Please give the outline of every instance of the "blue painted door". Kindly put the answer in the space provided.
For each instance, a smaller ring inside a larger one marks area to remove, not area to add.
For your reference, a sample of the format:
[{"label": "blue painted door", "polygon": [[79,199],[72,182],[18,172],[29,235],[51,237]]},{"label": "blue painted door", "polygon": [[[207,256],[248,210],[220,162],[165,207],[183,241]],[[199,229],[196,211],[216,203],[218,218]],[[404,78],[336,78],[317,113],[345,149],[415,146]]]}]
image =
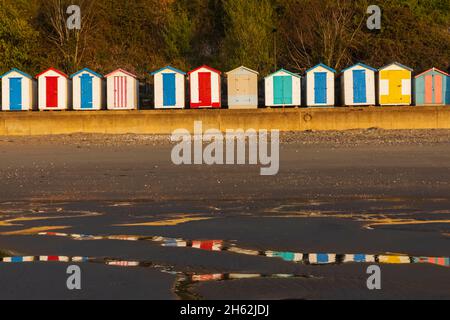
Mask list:
[{"label": "blue painted door", "polygon": [[81,108],[84,109],[92,109],[93,107],[93,77],[88,74],[84,74],[80,76],[81,86]]},{"label": "blue painted door", "polygon": [[293,84],[292,83],[292,77],[290,76],[275,76],[273,80],[274,86],[274,104],[277,105],[291,105],[293,100],[292,91]]},{"label": "blue painted door", "polygon": [[353,73],[353,87],[354,99],[354,103],[366,103],[367,101],[367,89],[366,78],[366,74],[365,70],[354,70]]},{"label": "blue painted door", "polygon": [[327,102],[327,73],[323,72],[318,72],[314,74],[315,76],[315,84],[314,82],[315,88],[315,103],[318,104],[326,104]]},{"label": "blue painted door", "polygon": [[176,106],[176,76],[173,72],[172,74],[163,74],[163,106],[166,107],[172,107]]},{"label": "blue painted door", "polygon": [[10,78],[10,110],[13,111],[18,111],[22,110],[22,79],[20,78]]}]

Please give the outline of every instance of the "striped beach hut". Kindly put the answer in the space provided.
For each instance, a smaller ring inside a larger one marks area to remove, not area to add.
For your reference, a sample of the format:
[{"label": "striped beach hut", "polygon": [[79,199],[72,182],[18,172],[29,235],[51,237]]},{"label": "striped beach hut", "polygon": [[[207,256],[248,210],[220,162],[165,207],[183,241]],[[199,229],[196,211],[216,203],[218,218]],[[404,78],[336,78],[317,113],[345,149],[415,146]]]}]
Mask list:
[{"label": "striped beach hut", "polygon": [[353,106],[376,105],[376,69],[361,63],[357,63],[357,64],[343,70],[341,74],[341,91],[342,103],[347,106]]},{"label": "striped beach hut", "polygon": [[397,62],[395,62],[379,69],[379,103],[381,106],[400,105],[411,105],[412,101],[412,75],[413,69],[412,69]]},{"label": "striped beach hut", "polygon": [[2,82],[2,110],[7,111],[22,111],[31,110],[35,107],[36,97],[35,99],[36,86],[36,82],[33,77],[19,70],[14,68],[1,76]]},{"label": "striped beach hut", "polygon": [[154,78],[154,97],[155,109],[185,109],[185,79],[186,73],[170,66],[168,66],[151,73]]},{"label": "striped beach hut", "polygon": [[86,68],[79,71],[71,76],[72,81],[73,95],[73,110],[101,110],[103,105],[104,96],[103,95],[103,76],[87,68]]},{"label": "striped beach hut", "polygon": [[242,66],[226,73],[228,81],[228,105],[229,109],[258,109],[258,77],[259,73],[251,69]]},{"label": "striped beach hut", "polygon": [[443,71],[436,68],[433,68],[420,74],[415,77],[415,101],[416,105],[450,105],[450,75]]},{"label": "striped beach hut", "polygon": [[50,68],[36,76],[38,80],[38,90],[39,110],[43,111],[54,110],[67,110],[69,106],[69,80],[68,76],[64,73],[54,68]]},{"label": "striped beach hut", "polygon": [[210,67],[204,65],[189,72],[190,90],[190,105],[192,109],[203,108],[221,108],[221,72]]},{"label": "striped beach hut", "polygon": [[269,75],[265,79],[265,101],[267,107],[294,106],[301,106],[301,76],[292,72],[282,69],[274,73]]},{"label": "striped beach hut", "polygon": [[336,70],[322,63],[317,65],[306,71],[307,104],[307,106],[313,107],[326,106],[335,106],[335,78]]},{"label": "striped beach hut", "polygon": [[107,110],[135,110],[139,108],[139,81],[136,75],[133,74],[122,69],[118,69],[105,76],[107,80]]}]

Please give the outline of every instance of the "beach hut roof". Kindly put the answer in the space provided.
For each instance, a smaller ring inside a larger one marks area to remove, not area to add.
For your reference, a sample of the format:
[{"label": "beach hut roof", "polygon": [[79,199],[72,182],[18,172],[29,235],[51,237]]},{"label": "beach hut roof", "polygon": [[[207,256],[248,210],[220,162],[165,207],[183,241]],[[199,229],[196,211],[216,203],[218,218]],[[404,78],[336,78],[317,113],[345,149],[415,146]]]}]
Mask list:
[{"label": "beach hut roof", "polygon": [[116,73],[121,72],[127,75],[136,79],[137,79],[137,76],[123,69],[119,68],[120,69],[115,70],[110,73],[106,75],[105,74],[105,78],[107,78],[115,74]]},{"label": "beach hut roof", "polygon": [[88,68],[85,68],[75,73],[70,76],[71,79],[84,72],[87,72],[92,74],[100,78],[102,78],[104,77],[100,74],[96,72],[95,72]]},{"label": "beach hut roof", "polygon": [[34,79],[30,75],[18,69],[14,68],[0,76],[0,79],[9,75],[10,73],[15,72],[16,72],[29,79]]},{"label": "beach hut roof", "polygon": [[240,67],[234,69],[226,73],[227,75],[235,72],[239,70],[243,69],[251,73],[253,73],[259,75],[259,72],[256,71],[251,69],[244,66],[240,66]]},{"label": "beach hut roof", "polygon": [[212,72],[216,73],[221,74],[221,72],[213,68],[206,65],[202,65],[204,66],[201,66],[187,73],[189,74],[189,75],[203,68],[210,70]]},{"label": "beach hut roof", "polygon": [[393,62],[393,63],[387,65],[379,69],[379,71],[383,70],[393,65],[396,65],[404,69],[408,70],[412,72],[413,70],[413,69],[402,64],[397,62]]},{"label": "beach hut roof", "polygon": [[416,78],[423,76],[423,75],[432,71],[435,71],[440,73],[446,76],[450,76],[450,74],[447,73],[437,68],[434,68],[434,67],[430,69],[423,72],[416,76]]},{"label": "beach hut roof", "polygon": [[319,63],[319,64],[307,70],[306,73],[308,73],[319,67],[322,67],[326,69],[331,72],[336,73],[336,70],[322,63]]},{"label": "beach hut roof", "polygon": [[374,68],[363,63],[359,62],[353,65],[348,67],[341,71],[343,73],[357,66],[359,66],[370,70],[375,72],[378,70]]},{"label": "beach hut roof", "polygon": [[295,77],[301,78],[301,75],[294,73],[282,68],[282,69],[279,70],[265,77],[267,78],[271,77],[281,72],[284,72],[289,74]]},{"label": "beach hut roof", "polygon": [[150,73],[150,75],[154,76],[154,75],[166,70],[170,70],[176,73],[183,74],[181,75],[186,75],[186,73],[180,70],[170,66],[165,66],[167,67],[164,67],[155,71]]},{"label": "beach hut roof", "polygon": [[38,78],[44,74],[50,71],[52,71],[66,78],[68,78],[68,75],[67,75],[61,71],[56,69],[52,67],[53,68],[50,68],[42,72],[37,75],[36,74],[36,78]]}]

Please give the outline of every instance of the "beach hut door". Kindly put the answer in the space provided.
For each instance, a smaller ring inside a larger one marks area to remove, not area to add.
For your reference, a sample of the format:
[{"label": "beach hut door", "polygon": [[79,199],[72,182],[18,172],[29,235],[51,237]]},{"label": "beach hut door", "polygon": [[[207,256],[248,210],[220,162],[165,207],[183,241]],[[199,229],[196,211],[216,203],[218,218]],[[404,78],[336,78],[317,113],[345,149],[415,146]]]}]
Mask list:
[{"label": "beach hut door", "polygon": [[199,76],[199,100],[202,106],[208,106],[212,104],[211,80],[211,73],[207,72],[200,72],[198,76]]},{"label": "beach hut door", "polygon": [[319,72],[315,73],[315,103],[318,104],[326,104],[327,102],[327,73],[322,72]]},{"label": "beach hut door", "polygon": [[46,96],[47,100],[46,107],[49,108],[57,108],[58,106],[58,77],[46,77]]},{"label": "beach hut door", "polygon": [[80,77],[81,85],[81,108],[84,109],[92,109],[93,107],[93,77],[88,74],[84,74]]},{"label": "beach hut door", "polygon": [[238,104],[242,104],[246,105],[251,103],[250,84],[250,77],[246,76],[237,76],[235,80],[234,87],[235,92],[236,92],[235,100],[234,102]]},{"label": "beach hut door", "polygon": [[121,76],[115,76],[114,79],[114,106],[117,108],[126,108],[127,106],[127,77]]},{"label": "beach hut door", "polygon": [[22,79],[20,78],[11,78],[10,81],[10,110],[14,111],[18,111],[22,110]]},{"label": "beach hut door", "polygon": [[365,70],[354,70],[353,73],[353,85],[354,99],[354,103],[365,103],[367,102],[366,89],[366,74]]},{"label": "beach hut door", "polygon": [[290,76],[275,76],[273,82],[274,80],[274,104],[281,105],[291,105],[293,100],[292,93],[292,87],[293,89],[292,81],[292,77]]},{"label": "beach hut door", "polygon": [[174,107],[176,104],[176,90],[175,86],[176,82],[176,78],[175,74],[163,74],[163,105],[166,107]]}]

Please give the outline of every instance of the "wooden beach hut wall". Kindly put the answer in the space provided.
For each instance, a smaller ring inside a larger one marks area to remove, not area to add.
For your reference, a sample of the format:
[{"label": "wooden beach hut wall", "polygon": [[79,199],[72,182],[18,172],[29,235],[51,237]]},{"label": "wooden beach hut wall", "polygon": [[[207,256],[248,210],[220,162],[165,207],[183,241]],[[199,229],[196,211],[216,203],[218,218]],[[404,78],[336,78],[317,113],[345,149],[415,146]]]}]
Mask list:
[{"label": "wooden beach hut wall", "polygon": [[190,92],[190,105],[192,109],[203,108],[221,108],[221,72],[208,66],[202,66],[189,72]]},{"label": "wooden beach hut wall", "polygon": [[72,81],[73,95],[73,110],[80,110],[84,111],[89,110],[101,110],[103,105],[104,98],[103,91],[103,76],[87,68],[86,68],[79,71],[71,76]]},{"label": "wooden beach hut wall", "polygon": [[396,62],[384,67],[379,70],[379,103],[381,106],[400,105],[411,105],[412,101],[412,69]]},{"label": "wooden beach hut wall", "polygon": [[228,105],[229,109],[258,109],[258,72],[242,66],[226,73],[227,77],[228,97]]},{"label": "wooden beach hut wall", "polygon": [[35,76],[38,80],[38,90],[39,110],[43,111],[52,110],[67,110],[69,106],[69,99],[70,95],[69,88],[69,80],[67,75],[60,71],[53,68],[51,68]]},{"label": "wooden beach hut wall", "polygon": [[306,71],[307,104],[307,106],[313,107],[328,106],[335,106],[335,80],[336,70],[321,63]]},{"label": "wooden beach hut wall", "polygon": [[450,75],[445,72],[435,68],[433,68],[422,73],[415,77],[415,99],[416,105],[450,105]]},{"label": "wooden beach hut wall", "polygon": [[107,83],[107,110],[134,110],[139,108],[139,81],[136,75],[133,74],[122,69],[118,69],[105,76]]},{"label": "wooden beach hut wall", "polygon": [[341,93],[342,103],[347,106],[355,106],[376,105],[376,69],[361,63],[355,65],[343,70],[341,76]]},{"label": "wooden beach hut wall", "polygon": [[37,90],[36,82],[31,76],[19,70],[14,68],[1,76],[2,82],[2,110],[7,111],[24,111],[31,110],[35,107],[36,99],[36,88]]},{"label": "wooden beach hut wall", "polygon": [[291,72],[284,69],[280,69],[280,70],[272,74],[268,75],[265,79],[265,99],[267,107],[292,106],[301,106],[301,76],[297,74]]},{"label": "wooden beach hut wall", "polygon": [[155,109],[185,109],[185,79],[186,73],[170,66],[165,67],[150,74],[154,77],[154,97]]}]

